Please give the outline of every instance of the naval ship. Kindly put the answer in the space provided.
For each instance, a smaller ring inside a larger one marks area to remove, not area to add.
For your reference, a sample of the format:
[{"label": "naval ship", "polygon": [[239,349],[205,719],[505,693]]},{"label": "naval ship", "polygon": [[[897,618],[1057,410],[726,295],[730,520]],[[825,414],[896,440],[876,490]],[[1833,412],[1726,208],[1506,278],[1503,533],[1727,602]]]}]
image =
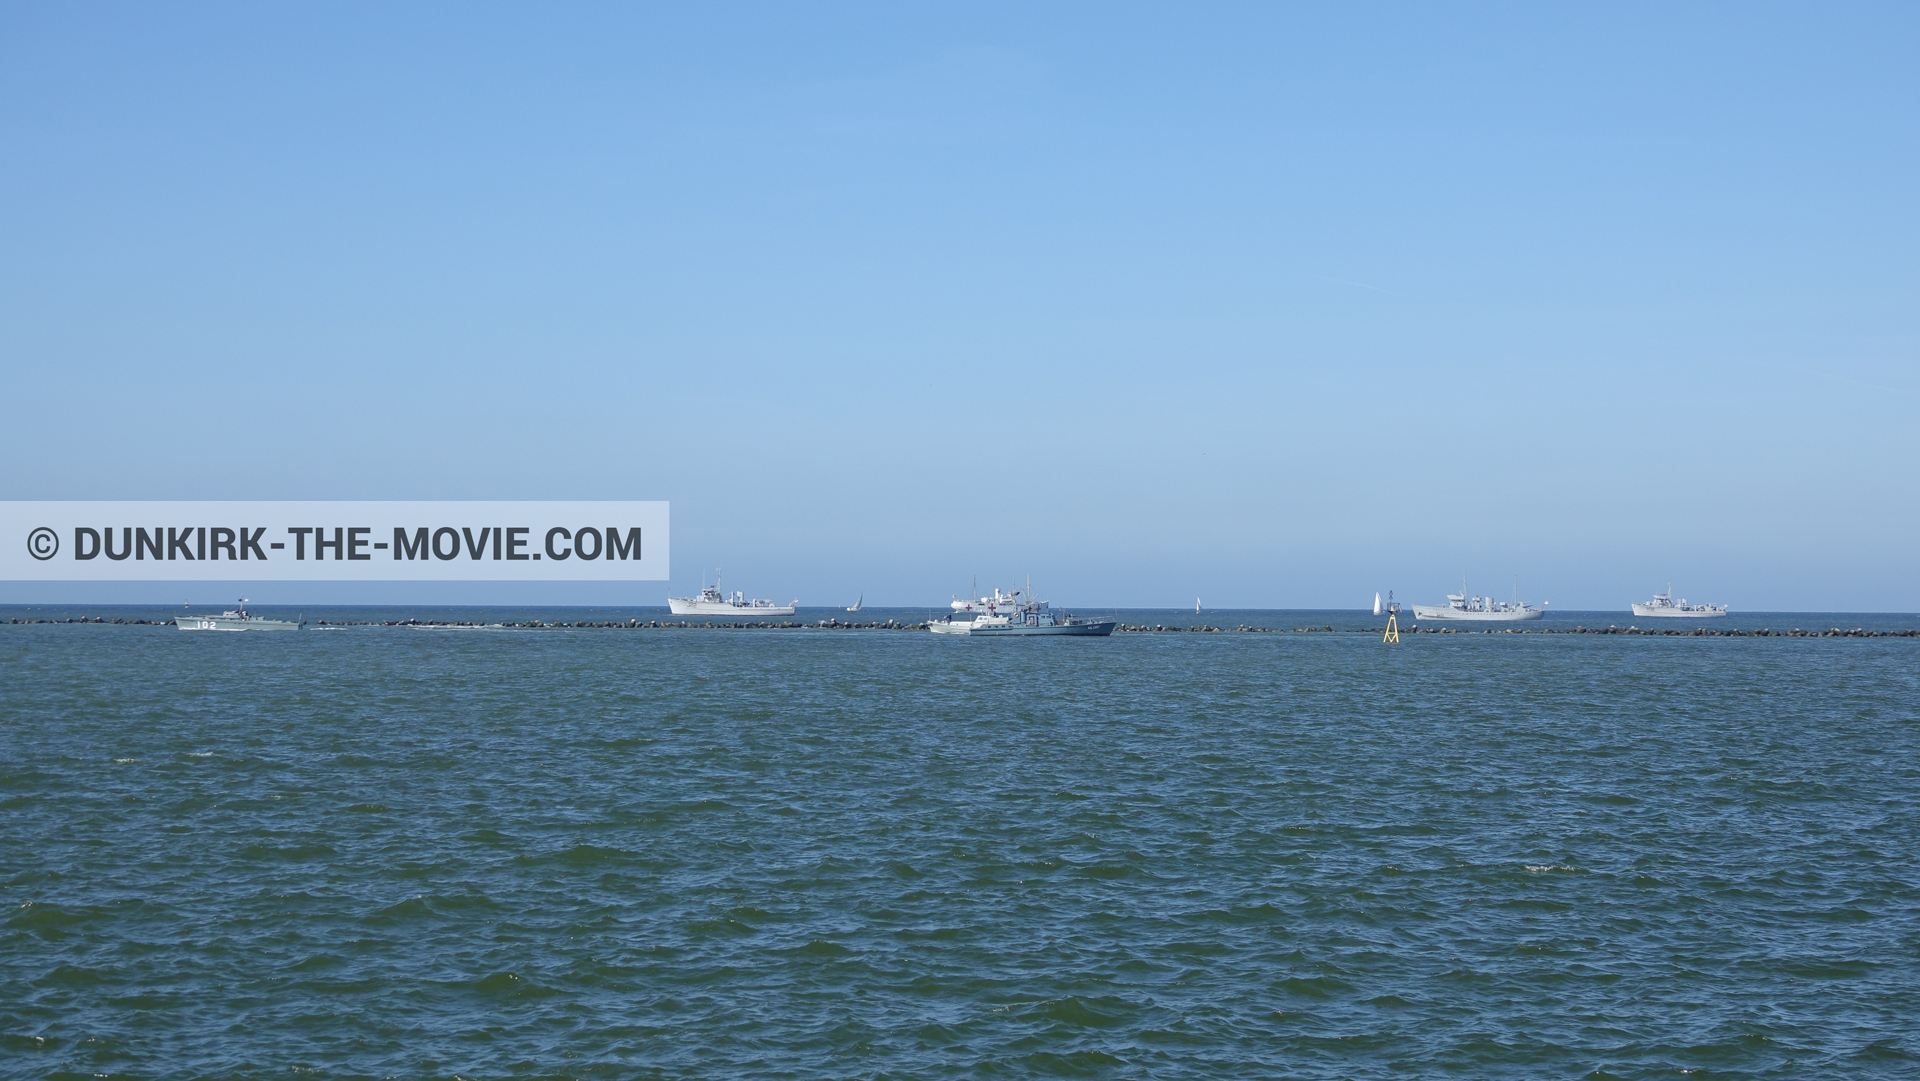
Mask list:
[{"label": "naval ship", "polygon": [[735,591],[730,595],[723,594],[720,587],[720,573],[716,571],[716,581],[712,587],[703,586],[697,597],[687,598],[669,598],[670,611],[676,615],[724,616],[747,618],[758,618],[794,614],[797,604],[797,598],[785,606],[766,599],[747,599],[742,591]]},{"label": "naval ship", "polygon": [[1543,610],[1517,601],[1517,584],[1515,589],[1516,599],[1511,602],[1499,601],[1490,597],[1468,596],[1464,578],[1461,593],[1447,595],[1448,604],[1444,606],[1411,605],[1416,620],[1518,621],[1537,619],[1545,615]]},{"label": "naval ship", "polygon": [[962,599],[955,597],[949,605],[954,612],[973,612],[999,608],[1012,608],[1016,603],[1015,598],[1019,595],[1018,591],[1003,592],[996,587],[991,595],[983,595],[976,599]]},{"label": "naval ship", "polygon": [[[966,601],[956,600],[952,602],[953,613],[941,619],[928,621],[928,630],[937,634],[981,636],[1111,636],[1118,622],[1114,619],[1083,619],[1053,608],[1048,602],[1030,600],[1031,588],[1029,582],[1028,590],[1003,592],[996,587],[992,595]],[[972,614],[972,619],[955,618],[962,612]]]},{"label": "naval ship", "polygon": [[1683,598],[1676,602],[1672,596],[1671,583],[1667,592],[1655,595],[1651,602],[1635,602],[1631,606],[1634,615],[1638,617],[1687,617],[1692,618],[1723,617],[1728,614],[1728,605],[1692,604]]},{"label": "naval ship", "polygon": [[240,598],[236,609],[225,611],[218,615],[191,616],[187,615],[176,617],[175,624],[180,630],[230,631],[297,631],[302,624],[296,622],[256,617],[251,615],[245,607],[248,598]]}]

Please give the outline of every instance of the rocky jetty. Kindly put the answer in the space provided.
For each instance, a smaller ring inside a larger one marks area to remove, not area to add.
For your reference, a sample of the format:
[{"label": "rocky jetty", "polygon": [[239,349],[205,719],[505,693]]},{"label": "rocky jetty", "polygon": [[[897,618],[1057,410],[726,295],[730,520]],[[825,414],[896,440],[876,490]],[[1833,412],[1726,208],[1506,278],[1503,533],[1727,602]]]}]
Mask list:
[{"label": "rocky jetty", "polygon": [[1531,628],[1492,628],[1438,627],[1429,625],[1404,628],[1403,633],[1469,634],[1582,634],[1681,637],[1721,637],[1744,638],[1758,637],[1871,638],[1905,638],[1920,637],[1920,629],[1875,630],[1831,628],[1823,631],[1758,629],[1754,630],[1711,628],[1704,627],[1645,629],[1636,626],[1595,628],[1577,627],[1569,629]]},{"label": "rocky jetty", "polygon": [[859,623],[830,620],[808,622],[798,621],[765,622],[694,620],[561,621],[487,622],[469,622],[407,619],[384,621],[315,621],[310,625],[332,627],[369,626],[460,629],[464,628],[535,629],[786,629],[809,630],[925,630],[925,623],[904,623],[894,620]]},{"label": "rocky jetty", "polygon": [[[400,627],[430,629],[701,629],[925,631],[927,623],[892,620],[859,622],[837,620],[761,622],[696,620],[558,621],[489,622],[406,619],[379,621],[312,621],[306,625],[318,627]],[[1814,630],[1737,629],[1701,627],[1679,628],[1641,628],[1636,625],[1562,628],[1440,626],[1406,625],[1402,634],[1497,635],[1619,635],[1673,637],[1764,638],[1920,638],[1920,629],[1868,630],[1863,628]],[[1115,632],[1160,633],[1362,634],[1379,636],[1383,627],[1338,631],[1330,625],[1287,629],[1241,625],[1230,627],[1119,624]],[[174,621],[95,617],[54,619],[10,618],[10,625],[62,624],[172,627]]]},{"label": "rocky jetty", "polygon": [[162,620],[134,619],[94,617],[72,617],[64,619],[30,619],[17,617],[9,619],[9,624],[20,625],[45,624],[85,624],[141,626],[172,626],[174,621],[170,618]]},{"label": "rocky jetty", "polygon": [[[1185,627],[1161,625],[1136,625],[1118,624],[1115,632],[1159,633],[1288,633],[1282,629],[1241,625],[1233,627],[1221,627],[1202,625]],[[1291,633],[1331,633],[1335,630],[1331,626],[1294,628]]]}]

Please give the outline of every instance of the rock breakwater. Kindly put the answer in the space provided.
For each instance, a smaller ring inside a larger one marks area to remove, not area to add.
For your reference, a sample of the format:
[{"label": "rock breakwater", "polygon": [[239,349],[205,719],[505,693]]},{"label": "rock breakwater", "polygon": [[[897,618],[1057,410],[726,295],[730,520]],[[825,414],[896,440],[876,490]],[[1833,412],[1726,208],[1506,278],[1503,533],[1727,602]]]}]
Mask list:
[{"label": "rock breakwater", "polygon": [[75,617],[63,619],[32,619],[15,617],[8,620],[9,624],[83,624],[145,626],[171,626],[175,622],[171,618],[160,620],[94,617]]},{"label": "rock breakwater", "polygon": [[[832,630],[925,631],[927,623],[894,620],[858,622],[836,620],[762,622],[686,620],[564,621],[531,620],[512,622],[425,620],[412,618],[400,620],[341,621],[316,619],[304,625],[316,627],[397,627],[427,629],[535,629]],[[1491,635],[1617,635],[1662,637],[1771,638],[1920,638],[1920,628],[1879,630],[1831,628],[1825,629],[1642,628],[1637,625],[1563,628],[1440,626],[1430,624],[1403,626],[1402,634]],[[1382,634],[1384,627],[1338,630],[1331,626],[1282,628],[1242,625],[1228,627],[1207,625],[1188,626],[1119,624],[1116,633],[1181,634],[1255,633],[1260,634]],[[13,618],[6,622],[11,625],[173,626],[174,619],[83,617],[57,618]]]}]

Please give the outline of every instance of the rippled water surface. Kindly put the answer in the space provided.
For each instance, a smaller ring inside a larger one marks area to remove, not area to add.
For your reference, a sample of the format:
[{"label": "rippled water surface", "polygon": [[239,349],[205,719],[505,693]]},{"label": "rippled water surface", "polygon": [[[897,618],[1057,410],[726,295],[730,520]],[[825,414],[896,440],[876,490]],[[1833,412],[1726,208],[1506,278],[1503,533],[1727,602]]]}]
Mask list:
[{"label": "rippled water surface", "polygon": [[1914,1076],[1920,977],[1920,640],[1422,636],[1388,647],[1367,633],[1119,635],[1107,640],[967,640],[891,631],[451,630],[383,628],[227,636],[145,627],[0,625],[0,1071],[10,1076],[606,1077],[1677,1077]]}]

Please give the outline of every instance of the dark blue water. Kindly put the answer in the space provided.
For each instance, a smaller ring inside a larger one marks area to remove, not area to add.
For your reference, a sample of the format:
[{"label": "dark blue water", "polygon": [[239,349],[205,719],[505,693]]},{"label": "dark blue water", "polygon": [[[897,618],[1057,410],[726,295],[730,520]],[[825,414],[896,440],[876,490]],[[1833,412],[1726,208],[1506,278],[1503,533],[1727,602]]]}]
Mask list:
[{"label": "dark blue water", "polygon": [[[1421,635],[1390,647],[1363,633],[974,640],[885,632],[346,629],[251,635],[45,624],[0,627],[0,1072],[19,1077],[606,1077],[1674,1077],[1915,1076],[1920,985],[1920,640]],[[1202,621],[1284,627],[1377,625],[1350,613],[1203,613]],[[308,620],[453,613],[307,610]],[[1863,626],[1872,620],[1814,616],[1771,626]],[[612,618],[583,611],[538,613],[549,622]]]}]

